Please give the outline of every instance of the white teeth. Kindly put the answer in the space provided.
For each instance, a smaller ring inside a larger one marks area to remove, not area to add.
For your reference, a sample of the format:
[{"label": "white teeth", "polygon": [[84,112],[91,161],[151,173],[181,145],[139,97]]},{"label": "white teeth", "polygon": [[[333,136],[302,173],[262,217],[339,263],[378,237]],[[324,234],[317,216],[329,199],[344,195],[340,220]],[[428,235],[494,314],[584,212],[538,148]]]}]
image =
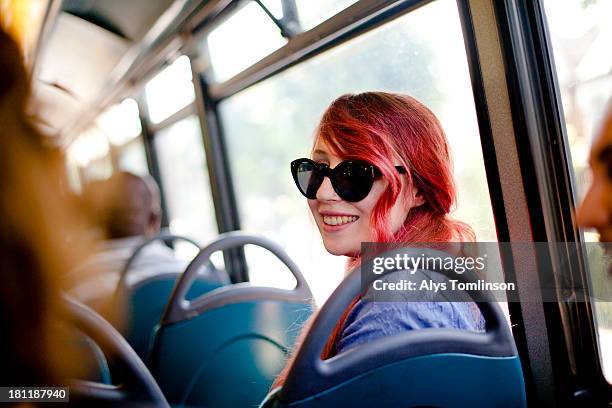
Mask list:
[{"label": "white teeth", "polygon": [[340,225],[345,224],[356,221],[359,218],[356,216],[323,216],[323,220],[325,224],[334,226],[336,225]]}]

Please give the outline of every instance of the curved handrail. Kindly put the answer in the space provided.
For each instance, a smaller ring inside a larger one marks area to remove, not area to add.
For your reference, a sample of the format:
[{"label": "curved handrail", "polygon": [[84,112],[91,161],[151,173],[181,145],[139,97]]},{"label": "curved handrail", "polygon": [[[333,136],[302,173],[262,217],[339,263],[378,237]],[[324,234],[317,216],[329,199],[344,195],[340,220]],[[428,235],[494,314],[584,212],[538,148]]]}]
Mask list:
[{"label": "curved handrail", "polygon": [[[227,303],[229,293],[234,299],[247,300],[254,300],[259,298],[284,300],[311,299],[312,295],[305,279],[297,266],[280,246],[267,238],[247,234],[237,231],[232,231],[221,235],[214,241],[207,246],[194,258],[185,271],[180,277],[175,285],[161,320],[162,324],[174,323],[188,319],[200,314],[209,309]],[[285,264],[296,280],[297,284],[295,288],[291,290],[272,288],[254,287],[247,284],[238,284],[216,289],[195,300],[187,301],[186,296],[189,289],[194,281],[201,266],[210,260],[211,255],[215,252],[245,245],[256,245],[269,251]]]},{"label": "curved handrail", "polygon": [[128,274],[132,265],[144,248],[148,246],[154,242],[161,241],[167,244],[173,241],[179,240],[191,243],[199,249],[200,245],[194,240],[188,237],[173,234],[161,233],[147,239],[136,247],[120,272],[119,278],[115,290],[115,297],[121,289],[125,285]]},{"label": "curved handrail", "polygon": [[142,391],[157,408],[166,408],[170,407],[161,390],[146,366],[127,342],[115,328],[90,308],[64,295],[63,304],[67,319],[72,324],[99,345],[106,355],[117,363],[129,373],[133,382],[126,385],[136,388],[132,390],[120,388],[89,382],[76,382],[74,388],[84,394],[109,399],[118,398],[119,395],[132,393],[136,395]]}]

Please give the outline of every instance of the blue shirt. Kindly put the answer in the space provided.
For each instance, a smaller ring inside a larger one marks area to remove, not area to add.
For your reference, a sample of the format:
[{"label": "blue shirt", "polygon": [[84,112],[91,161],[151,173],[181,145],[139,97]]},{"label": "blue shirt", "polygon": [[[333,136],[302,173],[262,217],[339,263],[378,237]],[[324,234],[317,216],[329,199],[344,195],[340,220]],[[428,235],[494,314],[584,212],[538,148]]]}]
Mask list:
[{"label": "blue shirt", "polygon": [[485,323],[483,318],[475,303],[471,302],[386,302],[366,301],[360,298],[349,313],[336,343],[336,353],[340,353],[352,347],[384,337],[411,330],[431,328],[452,328],[471,331],[484,331]]}]

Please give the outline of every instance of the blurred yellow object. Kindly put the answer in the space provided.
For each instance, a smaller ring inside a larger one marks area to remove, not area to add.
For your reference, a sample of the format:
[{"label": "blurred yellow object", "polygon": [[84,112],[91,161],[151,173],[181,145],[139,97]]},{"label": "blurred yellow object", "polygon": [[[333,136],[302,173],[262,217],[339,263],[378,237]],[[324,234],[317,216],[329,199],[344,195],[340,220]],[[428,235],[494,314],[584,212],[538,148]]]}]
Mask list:
[{"label": "blurred yellow object", "polygon": [[24,56],[26,65],[30,66],[33,57],[36,50],[36,46],[40,36],[43,24],[45,14],[50,6],[50,0],[0,0],[0,27],[11,35],[17,42],[21,48]]}]

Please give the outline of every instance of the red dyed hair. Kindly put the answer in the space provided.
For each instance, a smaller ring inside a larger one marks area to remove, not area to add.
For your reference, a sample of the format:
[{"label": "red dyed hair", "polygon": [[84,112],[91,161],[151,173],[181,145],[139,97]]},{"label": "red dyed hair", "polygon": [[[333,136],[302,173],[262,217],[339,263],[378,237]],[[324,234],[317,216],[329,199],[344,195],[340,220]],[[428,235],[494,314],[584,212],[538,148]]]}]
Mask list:
[{"label": "red dyed hair", "polygon": [[[452,169],[452,163],[447,138],[437,117],[423,104],[411,96],[382,92],[364,92],[366,93],[344,95],[335,100],[323,115],[317,131],[317,138],[321,138],[330,148],[334,154],[342,158],[366,160],[376,166],[389,183],[389,187],[384,191],[372,211],[371,221],[374,242],[397,243],[426,243],[475,241],[475,233],[466,223],[450,219],[448,215],[455,205],[456,191]],[[389,230],[388,215],[391,209],[401,193],[408,194],[416,188],[423,199],[423,204],[410,210],[401,228],[396,232]],[[327,359],[335,354],[335,344],[349,312],[358,299],[358,297],[346,310],[330,336],[322,356]],[[402,165],[407,170],[408,188],[402,193],[402,177],[395,169],[395,165]],[[283,384],[291,361],[275,381],[274,387]],[[350,269],[358,265],[360,259],[351,259],[346,267]],[[303,334],[307,332],[312,320],[304,327]]]}]

